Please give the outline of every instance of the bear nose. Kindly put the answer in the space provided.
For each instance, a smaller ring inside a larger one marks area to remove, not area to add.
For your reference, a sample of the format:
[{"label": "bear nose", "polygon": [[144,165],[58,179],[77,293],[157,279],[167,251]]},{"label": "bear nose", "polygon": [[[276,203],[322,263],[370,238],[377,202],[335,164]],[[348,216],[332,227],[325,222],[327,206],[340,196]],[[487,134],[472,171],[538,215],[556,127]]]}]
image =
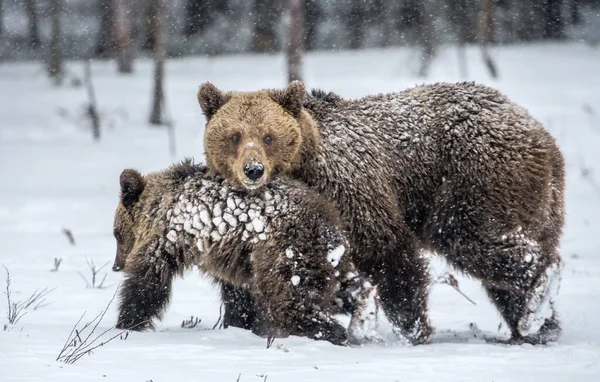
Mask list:
[{"label": "bear nose", "polygon": [[248,162],[245,166],[244,168],[244,172],[246,176],[250,179],[254,181],[259,179],[260,178],[261,178],[264,173],[264,167],[261,163],[257,162]]},{"label": "bear nose", "polygon": [[122,269],[121,268],[117,263],[115,263],[112,268],[113,271],[118,272]]}]

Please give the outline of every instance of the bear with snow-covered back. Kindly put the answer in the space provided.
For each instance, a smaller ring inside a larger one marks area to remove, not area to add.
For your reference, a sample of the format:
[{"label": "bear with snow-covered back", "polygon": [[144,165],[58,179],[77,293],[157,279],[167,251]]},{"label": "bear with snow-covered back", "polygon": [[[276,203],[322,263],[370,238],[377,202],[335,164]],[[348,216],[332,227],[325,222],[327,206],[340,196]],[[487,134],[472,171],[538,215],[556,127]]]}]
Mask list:
[{"label": "bear with snow-covered back", "polygon": [[[337,215],[331,205],[299,183],[283,179],[274,182],[259,192],[251,194],[233,187],[222,178],[207,171],[205,167],[187,161],[162,171],[143,176],[135,170],[125,170],[121,175],[121,199],[115,214],[114,233],[117,243],[117,254],[114,269],[123,269],[126,275],[122,289],[117,327],[141,330],[152,327],[152,319],[160,318],[169,300],[173,277],[195,266],[218,282],[237,292],[225,307],[233,310],[224,314],[236,323],[242,322],[259,334],[295,334],[342,344],[347,342],[347,330],[332,319],[332,315],[344,311],[352,313],[358,300],[370,293],[368,284],[354,274],[348,256],[343,256],[347,246]],[[253,301],[240,298],[245,292]]]},{"label": "bear with snow-covered back", "polygon": [[334,94],[315,91],[309,96],[301,82],[292,82],[287,89],[224,93],[208,82],[202,85],[198,94],[199,103],[207,119],[204,146],[208,166],[235,184],[248,189],[259,189],[281,174],[286,174],[305,183],[335,204],[348,231],[354,262],[359,270],[371,277],[377,286],[383,310],[397,329],[413,343],[428,343],[433,332],[427,312],[428,269],[420,251],[424,249],[441,254],[457,269],[480,280],[510,328],[513,341],[537,343],[556,340],[561,328],[553,306],[560,278],[558,245],[564,221],[564,161],[555,141],[539,122],[495,89],[471,83],[423,85],[401,92],[347,100]]}]

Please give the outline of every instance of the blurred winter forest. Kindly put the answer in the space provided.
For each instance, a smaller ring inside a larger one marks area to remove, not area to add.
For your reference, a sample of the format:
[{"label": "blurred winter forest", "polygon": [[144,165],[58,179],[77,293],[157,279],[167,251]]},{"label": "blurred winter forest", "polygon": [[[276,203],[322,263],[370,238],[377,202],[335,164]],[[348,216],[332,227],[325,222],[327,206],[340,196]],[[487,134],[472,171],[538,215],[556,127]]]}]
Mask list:
[{"label": "blurred winter forest", "polygon": [[421,48],[422,56],[421,75],[427,74],[427,66],[440,44],[481,44],[484,49],[490,44],[509,44],[551,39],[577,39],[596,45],[600,40],[599,24],[600,0],[257,0],[0,0],[0,60],[45,59],[50,63],[49,72],[58,71],[61,58],[117,58],[121,72],[132,71],[132,60],[140,56],[160,55],[163,50],[167,58],[191,55],[215,55],[245,52],[270,53],[283,51],[288,53],[290,78],[301,77],[301,55],[303,51],[356,49],[405,45]]}]

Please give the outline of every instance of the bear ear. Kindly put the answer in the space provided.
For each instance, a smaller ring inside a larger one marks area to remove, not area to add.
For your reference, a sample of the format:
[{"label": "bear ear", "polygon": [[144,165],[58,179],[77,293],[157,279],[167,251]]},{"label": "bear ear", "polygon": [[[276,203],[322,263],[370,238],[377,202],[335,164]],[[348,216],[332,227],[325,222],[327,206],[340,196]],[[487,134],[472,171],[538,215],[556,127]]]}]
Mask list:
[{"label": "bear ear", "polygon": [[137,170],[131,169],[126,169],[121,173],[120,177],[121,197],[121,201],[125,207],[130,207],[139,200],[139,198],[145,187],[145,181],[143,177]]},{"label": "bear ear", "polygon": [[229,100],[229,96],[220,91],[216,86],[209,82],[206,82],[201,85],[197,95],[200,106],[208,122],[212,117],[218,110],[221,107]]},{"label": "bear ear", "polygon": [[275,90],[270,92],[270,97],[296,118],[299,116],[307,94],[303,83],[299,81],[292,81],[286,89],[282,90]]}]

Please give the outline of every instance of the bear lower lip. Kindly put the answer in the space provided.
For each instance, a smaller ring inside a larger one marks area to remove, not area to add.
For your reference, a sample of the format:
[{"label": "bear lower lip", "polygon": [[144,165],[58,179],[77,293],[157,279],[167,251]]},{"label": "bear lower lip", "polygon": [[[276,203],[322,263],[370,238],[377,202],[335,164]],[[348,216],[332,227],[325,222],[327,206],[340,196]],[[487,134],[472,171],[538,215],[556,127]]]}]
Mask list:
[{"label": "bear lower lip", "polygon": [[254,189],[258,188],[261,184],[261,182],[257,181],[243,181],[244,186],[249,189]]}]

